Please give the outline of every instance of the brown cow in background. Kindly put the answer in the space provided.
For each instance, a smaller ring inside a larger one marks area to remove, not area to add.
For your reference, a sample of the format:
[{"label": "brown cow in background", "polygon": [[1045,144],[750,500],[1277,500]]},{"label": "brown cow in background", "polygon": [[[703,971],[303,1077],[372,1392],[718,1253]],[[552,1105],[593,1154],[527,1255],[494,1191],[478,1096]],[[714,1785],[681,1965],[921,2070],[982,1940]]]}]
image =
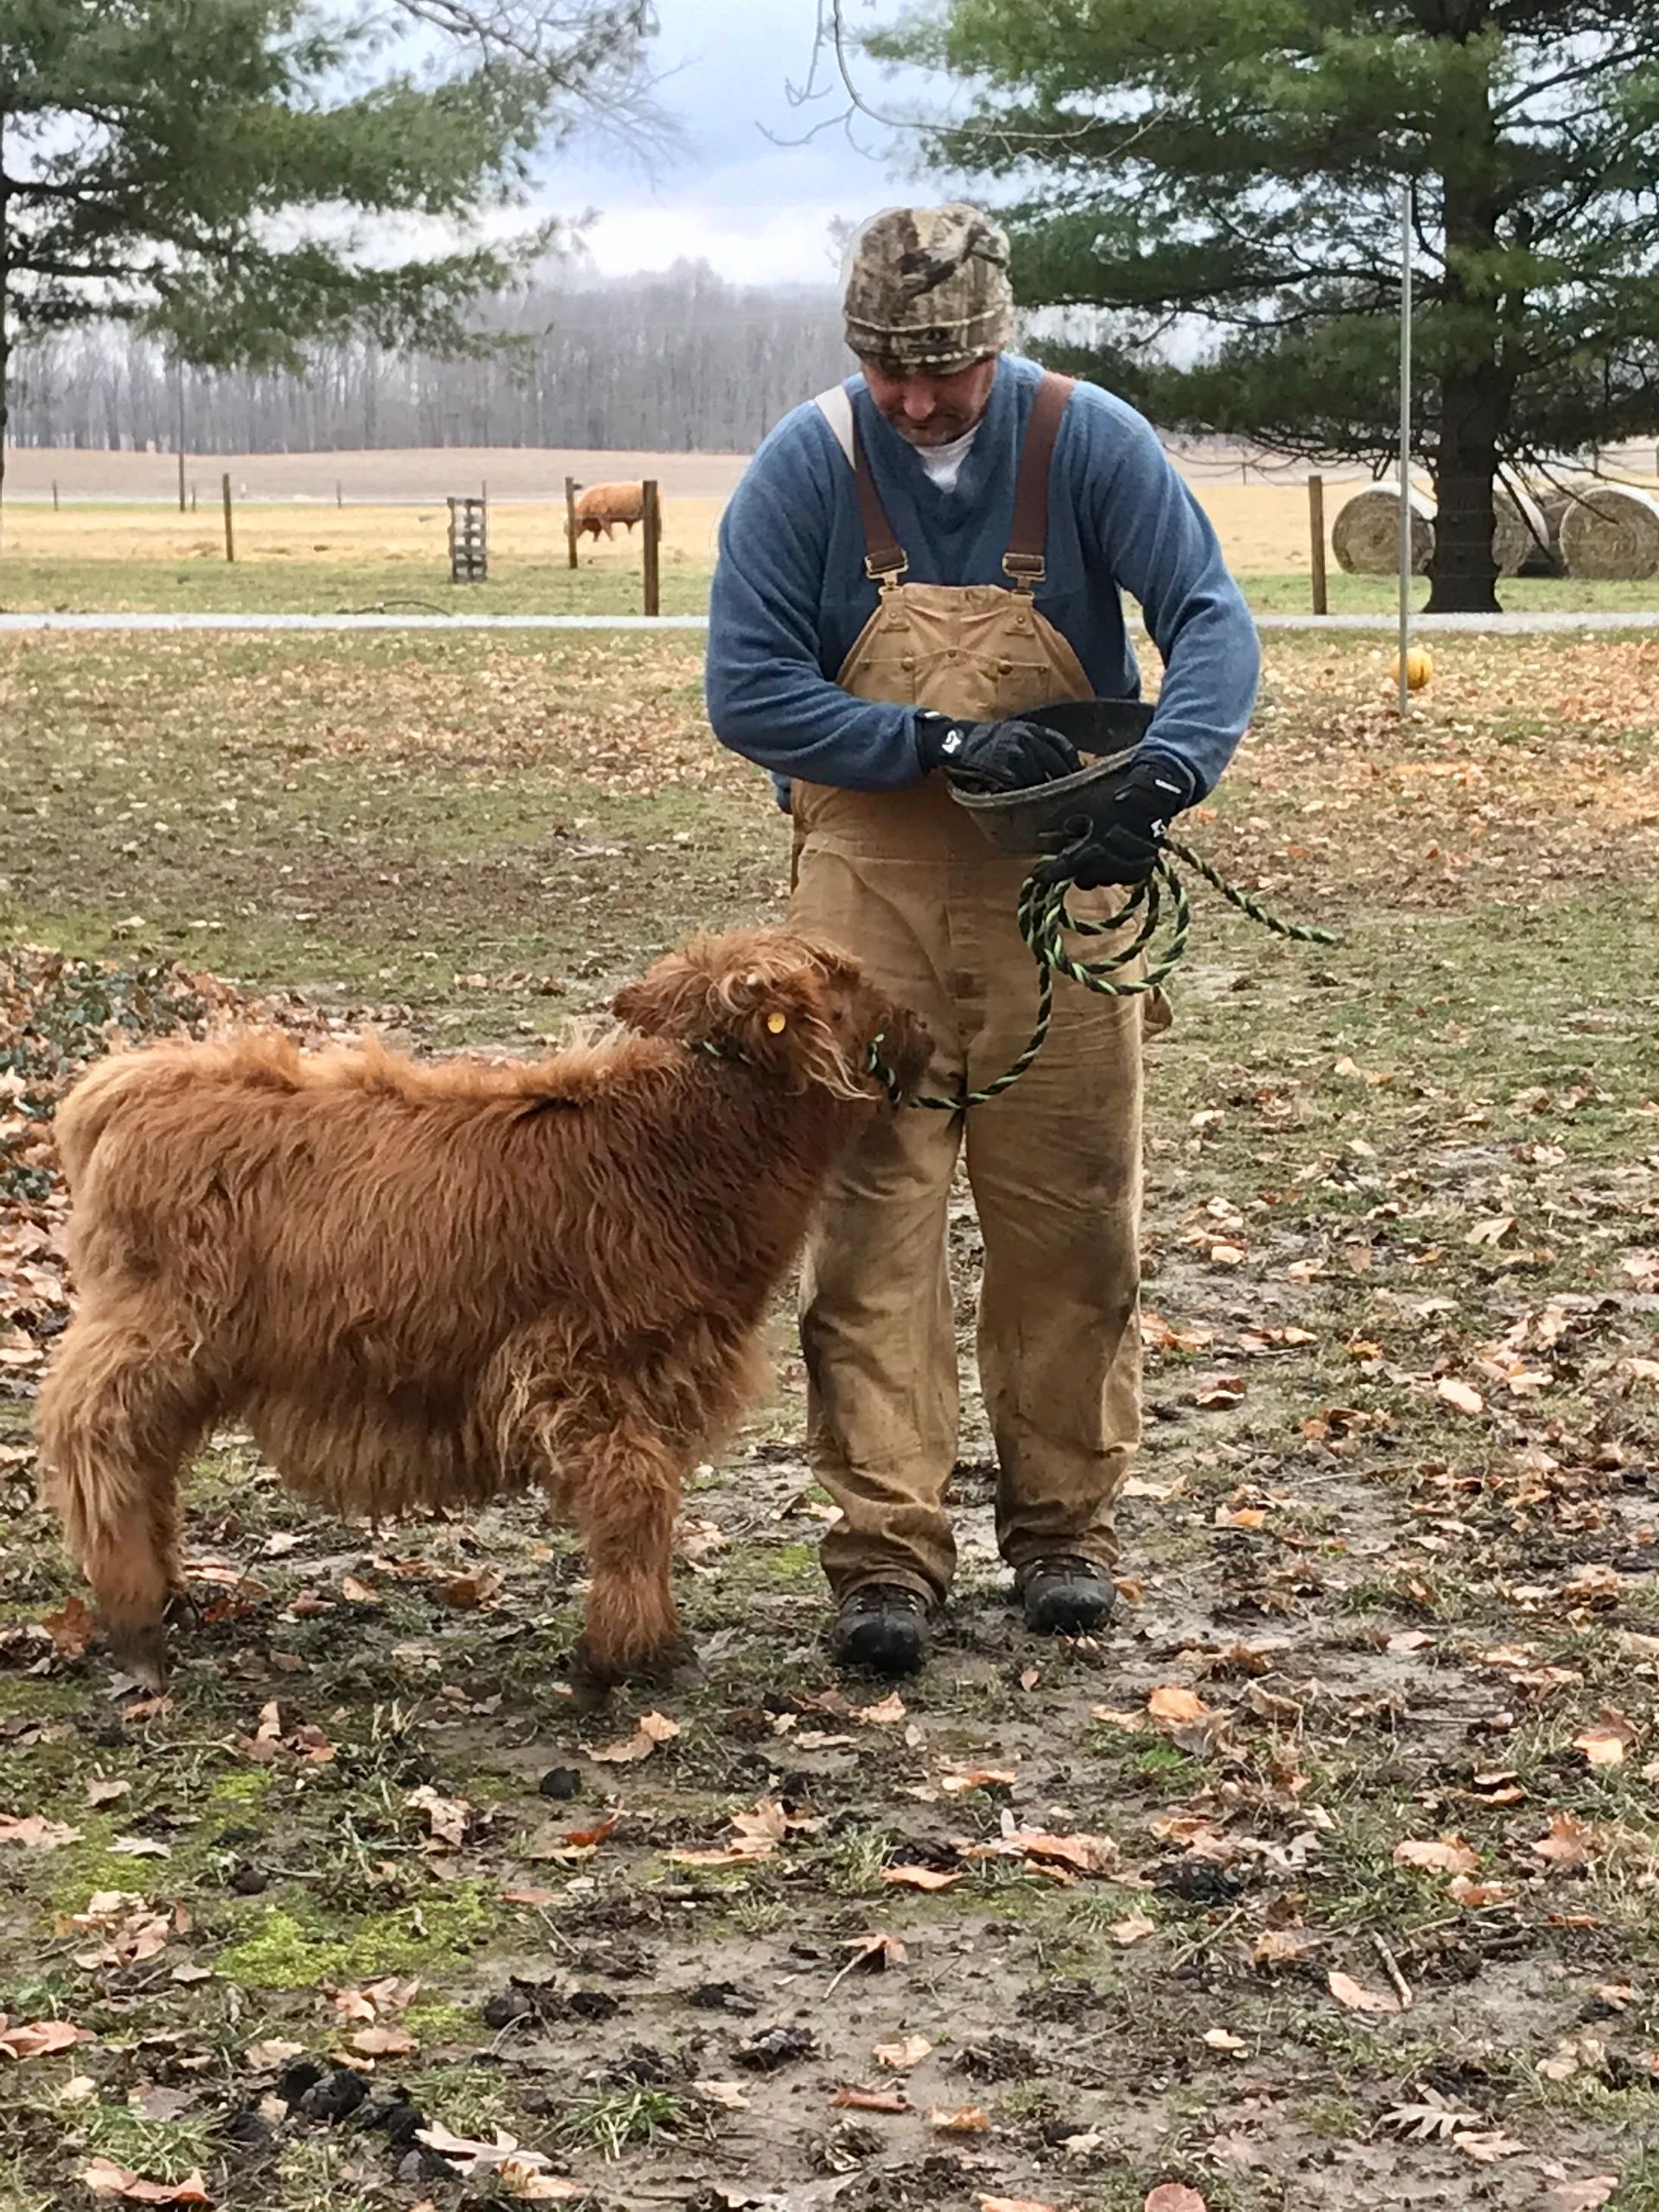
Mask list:
[{"label": "brown cow in background", "polygon": [[630,532],[634,524],[643,519],[643,486],[636,481],[599,484],[582,490],[576,499],[577,536],[591,532],[596,541],[601,531],[607,539],[613,537],[613,524],[623,523]]}]

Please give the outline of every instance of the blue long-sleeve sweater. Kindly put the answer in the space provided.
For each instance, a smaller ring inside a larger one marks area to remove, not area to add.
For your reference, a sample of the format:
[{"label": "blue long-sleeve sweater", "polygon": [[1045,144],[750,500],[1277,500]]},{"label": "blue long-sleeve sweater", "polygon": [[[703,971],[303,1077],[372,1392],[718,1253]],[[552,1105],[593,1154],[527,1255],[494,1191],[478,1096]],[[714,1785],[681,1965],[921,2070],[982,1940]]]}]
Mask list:
[{"label": "blue long-sleeve sweater", "polygon": [[[820,409],[809,402],[784,418],[759,448],[725,512],[712,595],[706,684],[709,721],[723,744],[774,773],[866,791],[899,788],[919,776],[914,708],[854,700],[833,679],[878,601],[864,570],[865,544],[850,466]],[[1261,660],[1255,624],[1224,563],[1213,530],[1142,416],[1101,388],[1079,382],[1062,420],[1051,470],[1046,576],[1035,603],[1073,646],[1098,696],[1138,697],[1140,671],[1124,626],[1120,587],[1137,599],[1166,668],[1147,745],[1185,763],[1200,794],[1212,788],[1243,734],[1253,706]],[[952,492],[933,485],[915,450],[879,415],[860,375],[848,381],[874,483],[909,563],[908,582],[1003,585],[1019,454],[1040,369],[1027,359],[1004,354],[978,431]]]}]

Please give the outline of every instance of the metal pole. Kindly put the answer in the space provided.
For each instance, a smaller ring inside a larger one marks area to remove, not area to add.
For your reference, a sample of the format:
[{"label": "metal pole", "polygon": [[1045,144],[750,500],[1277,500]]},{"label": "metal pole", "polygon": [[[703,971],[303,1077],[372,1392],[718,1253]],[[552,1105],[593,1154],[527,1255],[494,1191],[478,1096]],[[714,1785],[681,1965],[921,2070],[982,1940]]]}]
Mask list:
[{"label": "metal pole", "polygon": [[175,365],[176,397],[176,436],[179,512],[186,512],[185,409],[183,365],[181,361]]},{"label": "metal pole", "polygon": [[1400,368],[1398,694],[1402,721],[1408,718],[1410,695],[1408,665],[1410,647],[1413,519],[1410,499],[1412,289],[1412,234],[1413,188],[1408,181],[1402,193]]}]

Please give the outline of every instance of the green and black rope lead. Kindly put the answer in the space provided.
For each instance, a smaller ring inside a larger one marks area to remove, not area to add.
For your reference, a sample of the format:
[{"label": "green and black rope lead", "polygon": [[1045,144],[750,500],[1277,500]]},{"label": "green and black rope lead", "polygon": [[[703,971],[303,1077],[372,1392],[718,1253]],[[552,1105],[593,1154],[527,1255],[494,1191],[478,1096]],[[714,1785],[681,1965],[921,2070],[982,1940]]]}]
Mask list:
[{"label": "green and black rope lead", "polygon": [[[1256,899],[1231,884],[1213,865],[1180,842],[1170,837],[1147,880],[1129,889],[1122,907],[1104,919],[1075,918],[1067,909],[1068,883],[1042,884],[1029,877],[1022,887],[1015,918],[1039,969],[1038,1014],[1029,1042],[1003,1074],[982,1088],[950,1096],[918,1096],[908,1103],[918,1107],[957,1113],[985,1103],[1006,1091],[1027,1071],[1039,1054],[1052,1021],[1054,975],[1058,974],[1099,995],[1123,998],[1146,995],[1170,978],[1185,952],[1192,919],[1189,899],[1173,860],[1193,870],[1238,910],[1277,936],[1296,942],[1329,945],[1341,942],[1334,931],[1285,920]],[[1096,938],[1116,934],[1139,917],[1133,936],[1114,953],[1094,961],[1077,958],[1066,947],[1065,937]],[[893,1072],[878,1056],[879,1038],[870,1046],[869,1065],[897,1105],[900,1090]],[[1166,921],[1169,933],[1159,948],[1154,943]],[[1121,972],[1144,959],[1146,964],[1134,976]]]}]

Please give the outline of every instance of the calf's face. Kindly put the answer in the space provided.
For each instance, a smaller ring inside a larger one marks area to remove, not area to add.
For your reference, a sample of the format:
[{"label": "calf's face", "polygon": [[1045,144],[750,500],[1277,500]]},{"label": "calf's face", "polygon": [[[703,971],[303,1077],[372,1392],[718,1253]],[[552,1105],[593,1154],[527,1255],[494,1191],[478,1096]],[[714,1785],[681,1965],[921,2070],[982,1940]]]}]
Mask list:
[{"label": "calf's face", "polygon": [[731,1055],[774,1075],[794,1090],[819,1086],[844,1099],[881,1097],[887,1090],[880,1067],[892,1071],[903,1093],[918,1084],[931,1053],[931,1042],[918,1019],[868,979],[857,963],[832,945],[786,931],[754,931],[694,941],[662,958],[639,982],[626,986],[613,1003],[617,1016],[636,1029]]}]

